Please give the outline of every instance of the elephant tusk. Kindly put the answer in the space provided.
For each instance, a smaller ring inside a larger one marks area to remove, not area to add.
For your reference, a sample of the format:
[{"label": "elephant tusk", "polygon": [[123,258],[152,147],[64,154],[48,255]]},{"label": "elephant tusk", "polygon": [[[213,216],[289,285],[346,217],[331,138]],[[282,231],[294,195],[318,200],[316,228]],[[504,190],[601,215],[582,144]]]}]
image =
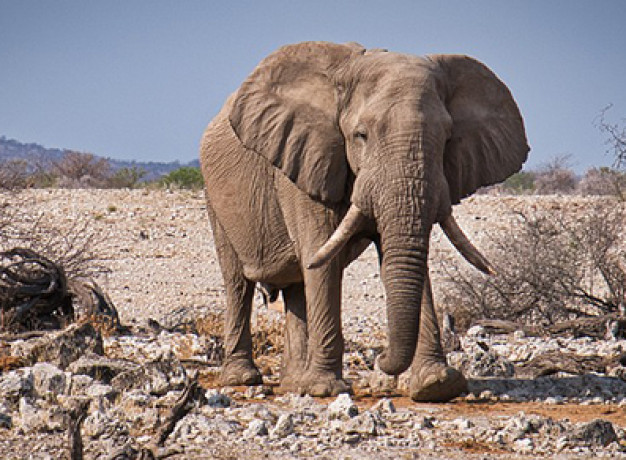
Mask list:
[{"label": "elephant tusk", "polygon": [[336,256],[349,240],[360,228],[366,218],[356,205],[351,204],[350,208],[338,226],[333,233],[317,252],[313,256],[309,261],[307,265],[307,269],[311,269],[319,267]]},{"label": "elephant tusk", "polygon": [[440,226],[450,241],[465,259],[485,274],[494,275],[497,273],[496,272],[489,262],[469,240],[458,225],[451,213],[447,218],[440,222]]}]

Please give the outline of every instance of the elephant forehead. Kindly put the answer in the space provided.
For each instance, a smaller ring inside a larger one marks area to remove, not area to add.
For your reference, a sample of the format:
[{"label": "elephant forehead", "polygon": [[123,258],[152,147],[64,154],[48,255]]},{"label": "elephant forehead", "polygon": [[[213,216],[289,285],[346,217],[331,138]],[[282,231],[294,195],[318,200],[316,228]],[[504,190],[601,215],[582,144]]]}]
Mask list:
[{"label": "elephant forehead", "polygon": [[423,58],[406,54],[387,52],[360,56],[354,61],[353,72],[358,82],[376,82],[391,85],[396,82],[398,77],[404,80],[409,80],[420,81],[427,77],[429,73],[433,71],[434,67],[432,62]]}]

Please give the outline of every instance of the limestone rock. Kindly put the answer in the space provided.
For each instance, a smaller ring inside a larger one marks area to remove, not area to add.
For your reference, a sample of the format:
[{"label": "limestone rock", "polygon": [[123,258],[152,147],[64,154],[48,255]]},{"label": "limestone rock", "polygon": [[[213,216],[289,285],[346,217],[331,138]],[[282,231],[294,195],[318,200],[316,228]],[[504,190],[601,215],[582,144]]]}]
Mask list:
[{"label": "limestone rock", "polygon": [[68,389],[68,378],[66,374],[57,367],[49,363],[37,363],[32,367],[33,377],[33,384],[35,393],[40,396],[43,396],[49,393],[56,395],[66,393]]},{"label": "limestone rock", "polygon": [[269,434],[274,438],[283,438],[289,435],[294,432],[294,427],[293,416],[289,412],[284,414],[280,415],[275,425]]},{"label": "limestone rock", "polygon": [[244,432],[244,437],[250,437],[265,436],[269,434],[268,430],[267,425],[265,421],[260,419],[255,419],[250,422],[248,426]]},{"label": "limestone rock", "polygon": [[36,431],[47,432],[64,430],[66,427],[66,418],[64,413],[59,406],[54,406],[49,408],[40,406],[36,401],[29,398],[21,398],[19,404],[19,418],[18,422],[20,429],[26,433]]},{"label": "limestone rock", "polygon": [[99,355],[103,354],[103,343],[101,334],[89,323],[73,324],[63,330],[27,340],[22,340],[14,342],[11,347],[11,355],[22,357],[27,363],[46,362],[53,364],[63,370],[86,353],[91,353]]},{"label": "limestone rock", "polygon": [[354,417],[358,415],[358,408],[353,402],[350,396],[346,393],[342,393],[327,407],[329,419],[346,419]]},{"label": "limestone rock", "polygon": [[135,371],[141,367],[137,364],[123,359],[114,359],[103,356],[95,355],[84,355],[72,363],[68,366],[68,370],[74,374],[86,375],[94,379],[99,380],[105,383],[110,383],[114,377],[124,372]]},{"label": "limestone rock", "polygon": [[163,395],[174,390],[179,390],[183,388],[187,378],[186,371],[179,361],[174,359],[167,359],[163,360],[152,361],[119,374],[111,380],[112,386],[119,391],[126,391],[132,389],[140,389],[154,395]]},{"label": "limestone rock", "polygon": [[570,437],[570,440],[579,445],[583,445],[589,447],[604,447],[617,440],[617,435],[612,423],[606,420],[600,419],[596,419],[578,427]]},{"label": "limestone rock", "polygon": [[0,375],[0,398],[16,405],[21,397],[30,395],[33,390],[33,375],[32,368],[24,368],[22,369],[14,370]]}]

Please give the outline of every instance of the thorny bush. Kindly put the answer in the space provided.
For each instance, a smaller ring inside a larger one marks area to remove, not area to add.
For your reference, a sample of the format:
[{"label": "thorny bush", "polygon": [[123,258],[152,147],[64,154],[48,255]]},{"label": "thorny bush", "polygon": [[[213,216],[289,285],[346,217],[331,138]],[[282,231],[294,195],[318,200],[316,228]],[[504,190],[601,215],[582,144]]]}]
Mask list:
[{"label": "thorny bush", "polygon": [[624,205],[616,200],[608,200],[592,208],[590,212],[583,216],[573,214],[564,207],[546,210],[512,210],[514,219],[506,232],[489,235],[491,250],[484,251],[496,269],[496,276],[485,276],[472,269],[449,262],[442,262],[447,290],[443,300],[447,309],[452,311],[460,327],[468,327],[473,319],[500,319],[544,325],[560,321],[617,312],[626,314],[626,255],[620,245],[623,240],[622,232],[625,214]]}]

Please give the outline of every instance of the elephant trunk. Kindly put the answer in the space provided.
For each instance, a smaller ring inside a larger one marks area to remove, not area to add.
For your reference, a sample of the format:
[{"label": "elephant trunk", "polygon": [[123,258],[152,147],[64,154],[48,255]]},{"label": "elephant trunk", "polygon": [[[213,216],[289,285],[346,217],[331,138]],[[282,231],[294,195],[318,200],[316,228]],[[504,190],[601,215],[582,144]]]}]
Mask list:
[{"label": "elephant trunk", "polygon": [[[380,356],[378,362],[380,368],[387,374],[397,375],[405,371],[411,365],[417,344],[422,296],[427,270],[427,263],[430,231],[435,218],[434,202],[437,198],[417,162],[402,162],[395,165],[386,165],[384,173],[385,181],[375,181],[384,185],[378,191],[374,181],[369,181],[372,187],[355,184],[356,201],[366,209],[368,202],[371,206],[372,215],[376,221],[378,229],[382,254],[381,275],[386,294],[388,329],[388,347]],[[360,200],[358,194],[363,192],[369,188],[369,199]]]}]

